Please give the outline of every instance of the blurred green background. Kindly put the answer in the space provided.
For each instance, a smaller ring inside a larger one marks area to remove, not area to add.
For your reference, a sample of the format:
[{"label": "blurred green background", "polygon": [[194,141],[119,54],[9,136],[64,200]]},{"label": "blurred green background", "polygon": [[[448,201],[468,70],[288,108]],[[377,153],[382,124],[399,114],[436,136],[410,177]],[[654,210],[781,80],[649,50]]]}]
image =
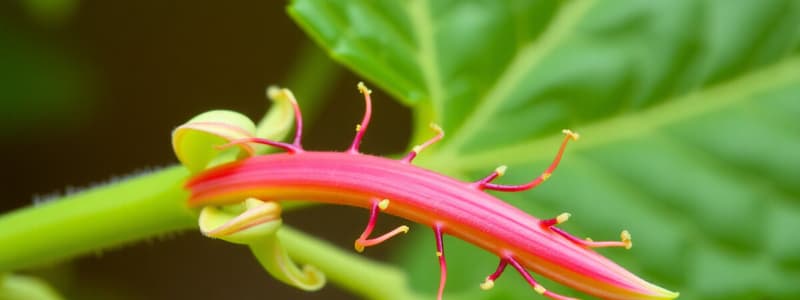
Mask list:
[{"label": "blurred green background", "polygon": [[[449,136],[419,159],[421,165],[465,179],[478,179],[502,163],[512,167],[503,182],[524,182],[547,164],[556,147],[560,128],[575,128],[584,138],[570,149],[554,178],[533,192],[498,196],[544,219],[567,210],[574,216],[563,228],[596,239],[614,239],[622,228],[632,231],[635,247],[630,251],[600,250],[646,279],[682,293],[681,299],[800,299],[800,145],[800,2],[790,0],[760,1],[293,1],[288,18],[282,1],[224,6],[190,2],[39,1],[0,3],[0,98],[3,112],[2,129],[10,195],[0,208],[7,211],[30,203],[31,196],[70,192],[112,175],[174,163],[169,146],[169,131],[197,113],[214,108],[235,109],[255,118],[265,110],[264,87],[275,82],[294,89],[313,124],[305,140],[310,149],[345,149],[363,108],[353,85],[363,78],[376,89],[374,122],[362,148],[370,154],[400,153],[408,143],[429,136],[428,121],[441,123]],[[187,233],[151,243],[140,243],[40,272],[66,294],[82,300],[99,293],[101,299],[237,298],[318,299],[353,298],[331,286],[318,293],[301,293],[270,280],[244,249]],[[506,274],[492,292],[481,292],[477,285],[494,269],[495,257],[456,240],[447,238],[449,299],[525,299],[537,297],[515,274]],[[439,276],[429,229],[415,227],[409,235],[366,254],[374,258],[389,258],[406,270],[415,289],[433,294]],[[323,237],[349,250],[365,219],[367,212],[339,207],[318,207],[287,216],[285,222]],[[359,74],[355,76],[332,62],[307,37],[313,39],[331,58]],[[382,216],[379,226],[389,228],[403,221]],[[548,281],[546,287],[570,294]],[[208,278],[208,273],[232,275]]]}]

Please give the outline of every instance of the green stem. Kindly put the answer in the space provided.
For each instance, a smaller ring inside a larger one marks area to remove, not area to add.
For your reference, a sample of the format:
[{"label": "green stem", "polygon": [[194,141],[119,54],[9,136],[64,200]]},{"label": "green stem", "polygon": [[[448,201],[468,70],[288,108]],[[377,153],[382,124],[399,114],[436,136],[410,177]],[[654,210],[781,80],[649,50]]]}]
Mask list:
[{"label": "green stem", "polygon": [[188,173],[183,167],[170,167],[152,173],[61,198],[53,201],[19,210],[0,216],[0,246],[0,272],[33,267],[42,264],[61,260],[130,242],[196,226],[196,213],[185,206],[187,195],[181,186]]},{"label": "green stem", "polygon": [[[174,166],[128,180],[107,185],[40,205],[30,207],[0,216],[0,245],[14,245],[10,247],[0,247],[0,272],[29,268],[120,245],[197,226],[197,213],[185,206],[188,194],[180,187],[189,173],[180,166]],[[417,299],[406,285],[406,279],[401,271],[342,250],[285,226],[280,231],[281,241],[296,260],[316,266],[324,272],[331,282],[364,297],[372,299]]]}]

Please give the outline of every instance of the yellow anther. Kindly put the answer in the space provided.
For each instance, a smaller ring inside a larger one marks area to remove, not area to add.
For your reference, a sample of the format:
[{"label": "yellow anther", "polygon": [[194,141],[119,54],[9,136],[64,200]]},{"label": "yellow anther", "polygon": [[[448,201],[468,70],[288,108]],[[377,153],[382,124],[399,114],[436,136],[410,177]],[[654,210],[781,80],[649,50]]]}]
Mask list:
[{"label": "yellow anther", "polygon": [[534,288],[535,291],[540,294],[544,294],[547,290],[542,286],[540,285],[536,285]]},{"label": "yellow anther", "polygon": [[551,177],[551,173],[543,173],[541,177],[543,182],[547,180]]},{"label": "yellow anther", "polygon": [[489,290],[493,288],[494,286],[494,281],[490,279],[489,280],[488,276],[484,282],[480,284],[480,288],[483,290]]},{"label": "yellow anther", "polygon": [[507,170],[507,166],[505,165],[501,165],[495,169],[495,173],[496,172],[498,176],[504,176],[504,175]]},{"label": "yellow anther", "polygon": [[390,200],[388,199],[382,199],[378,204],[379,209],[382,211],[387,209],[390,203]]},{"label": "yellow anther", "polygon": [[359,239],[360,240],[356,240],[354,244],[354,247],[357,252],[362,253],[365,249],[364,245],[362,243],[361,245],[361,240]]},{"label": "yellow anther", "polygon": [[434,123],[430,123],[429,126],[432,130],[434,130],[437,134],[441,134],[444,135],[444,131],[443,130],[438,124]]},{"label": "yellow anther", "polygon": [[405,225],[401,225],[403,226],[398,227],[398,230],[403,233],[409,233],[407,232],[411,229],[407,226]]},{"label": "yellow anther", "polygon": [[585,241],[589,242],[593,242],[593,240],[591,238],[587,237],[586,236]]},{"label": "yellow anther", "polygon": [[355,128],[356,133],[357,132],[360,132],[362,130],[362,126],[361,124],[357,124]]},{"label": "yellow anther", "polygon": [[372,92],[371,90],[367,88],[365,84],[363,82],[359,82],[357,86],[358,88],[360,93],[365,94],[371,94]]},{"label": "yellow anther", "polygon": [[557,224],[560,224],[566,222],[571,216],[571,214],[566,212],[557,216],[556,220]]},{"label": "yellow anther", "polygon": [[421,145],[417,145],[412,148],[412,152],[419,154],[422,150],[422,146]]},{"label": "yellow anther", "polygon": [[440,257],[444,254],[442,252],[438,251],[437,250],[436,255],[438,257]]},{"label": "yellow anther", "polygon": [[562,133],[570,137],[573,141],[577,141],[580,137],[580,135],[579,134],[568,129],[564,129],[563,128]]},{"label": "yellow anther", "polygon": [[632,247],[632,238],[630,234],[627,230],[623,230],[621,233],[621,239],[625,246],[625,249],[631,249]]}]

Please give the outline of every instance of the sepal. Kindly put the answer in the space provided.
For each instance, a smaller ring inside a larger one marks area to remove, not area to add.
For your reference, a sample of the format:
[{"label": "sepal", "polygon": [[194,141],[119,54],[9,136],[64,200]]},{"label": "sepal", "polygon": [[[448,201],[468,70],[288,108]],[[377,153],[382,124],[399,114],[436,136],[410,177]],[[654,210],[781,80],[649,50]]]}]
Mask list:
[{"label": "sepal", "polygon": [[317,290],[323,287],[326,281],[324,274],[315,267],[308,265],[299,268],[291,259],[286,250],[280,242],[278,235],[282,222],[280,215],[280,206],[274,202],[264,202],[254,198],[250,198],[241,203],[220,208],[212,206],[207,206],[202,209],[199,220],[200,228],[204,235],[234,243],[248,245],[262,266],[275,278],[285,283],[307,291]]}]

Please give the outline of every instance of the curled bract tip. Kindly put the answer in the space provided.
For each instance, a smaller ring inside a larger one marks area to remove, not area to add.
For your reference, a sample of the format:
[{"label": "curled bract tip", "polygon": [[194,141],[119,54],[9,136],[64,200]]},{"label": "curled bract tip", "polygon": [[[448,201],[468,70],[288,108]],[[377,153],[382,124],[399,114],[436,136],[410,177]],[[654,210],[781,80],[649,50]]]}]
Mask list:
[{"label": "curled bract tip", "polygon": [[267,88],[267,97],[272,101],[272,105],[269,110],[259,122],[256,131],[256,136],[262,138],[274,140],[282,140],[292,130],[292,126],[294,122],[294,106],[296,102],[293,96],[289,90],[284,88],[280,88],[276,86],[271,86]]},{"label": "curled bract tip", "polygon": [[273,101],[289,101],[291,102],[296,101],[293,93],[289,89],[276,86],[269,86],[267,89],[267,96]]},{"label": "curled bract tip", "polygon": [[271,235],[249,245],[251,250],[263,267],[275,278],[285,283],[306,291],[314,291],[323,287],[326,282],[326,278],[323,272],[311,265],[304,265],[301,269],[296,265],[280,242],[278,235]]}]

